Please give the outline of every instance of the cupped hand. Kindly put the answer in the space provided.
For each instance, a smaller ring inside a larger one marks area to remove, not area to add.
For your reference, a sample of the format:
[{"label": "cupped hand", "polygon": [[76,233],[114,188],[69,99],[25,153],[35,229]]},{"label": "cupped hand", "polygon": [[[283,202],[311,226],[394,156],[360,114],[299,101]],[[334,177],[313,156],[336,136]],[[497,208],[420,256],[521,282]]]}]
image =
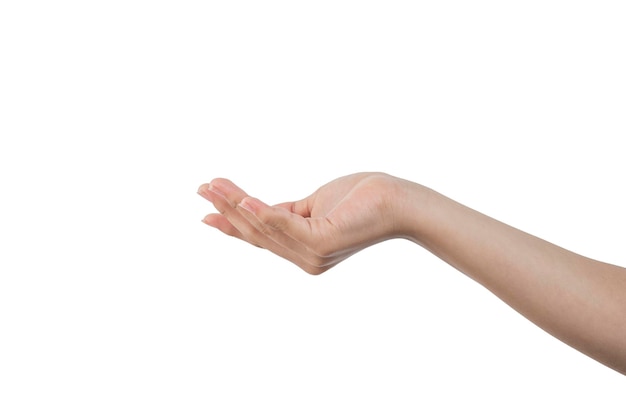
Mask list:
[{"label": "cupped hand", "polygon": [[219,213],[209,214],[202,220],[208,225],[214,227],[227,234],[268,250],[292,262],[310,274],[320,274],[355,253],[375,243],[402,235],[401,227],[398,223],[398,198],[403,194],[401,189],[406,181],[381,173],[359,173],[339,178],[323,186],[308,197],[301,200],[270,206],[255,198],[251,197],[229,180],[218,178],[200,187],[197,193],[212,202]]}]

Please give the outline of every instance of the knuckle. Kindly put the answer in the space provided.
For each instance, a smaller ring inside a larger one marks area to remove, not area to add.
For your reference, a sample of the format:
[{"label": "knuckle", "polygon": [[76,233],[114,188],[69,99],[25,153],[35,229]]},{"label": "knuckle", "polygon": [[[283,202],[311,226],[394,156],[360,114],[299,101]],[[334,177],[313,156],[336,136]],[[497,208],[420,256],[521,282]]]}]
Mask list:
[{"label": "knuckle", "polygon": [[260,221],[269,228],[276,230],[283,231],[287,228],[287,223],[286,219],[281,216],[277,215],[273,210],[268,210],[266,211],[259,212],[257,216]]},{"label": "knuckle", "polygon": [[308,261],[312,266],[317,267],[323,267],[329,263],[329,261],[328,257],[321,255],[313,253],[310,253],[308,257]]},{"label": "knuckle", "polygon": [[258,233],[269,236],[272,235],[273,231],[272,227],[266,223],[265,222],[261,222],[257,224],[255,224],[255,228]]},{"label": "knuckle", "polygon": [[333,254],[333,251],[328,244],[324,244],[320,246],[322,247],[317,248],[314,253],[316,257],[320,259],[321,260],[325,260]]},{"label": "knuckle", "polygon": [[324,267],[320,267],[311,265],[307,265],[305,266],[301,266],[301,267],[304,271],[310,275],[316,276],[320,275],[328,269],[329,268]]},{"label": "knuckle", "polygon": [[322,260],[326,260],[330,257],[334,255],[336,251],[336,248],[333,239],[327,238],[323,239],[318,239],[313,246],[310,247],[311,254]]}]

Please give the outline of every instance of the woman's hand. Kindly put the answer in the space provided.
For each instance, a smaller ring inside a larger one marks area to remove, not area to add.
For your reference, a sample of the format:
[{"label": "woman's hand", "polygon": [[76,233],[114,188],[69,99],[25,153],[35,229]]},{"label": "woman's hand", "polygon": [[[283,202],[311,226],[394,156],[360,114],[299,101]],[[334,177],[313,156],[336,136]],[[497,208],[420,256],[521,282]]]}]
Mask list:
[{"label": "woman's hand", "polygon": [[199,193],[213,203],[220,213],[206,216],[204,222],[226,233],[267,249],[289,260],[311,274],[320,274],[360,250],[377,242],[396,237],[404,237],[412,240],[474,279],[533,322],[569,345],[626,375],[626,269],[584,257],[507,225],[460,204],[434,191],[411,182],[380,173],[361,173],[340,178],[324,186],[303,200],[271,206],[249,196],[228,180],[217,179],[200,187]]},{"label": "woman's hand", "polygon": [[264,248],[294,263],[310,274],[320,274],[365,247],[391,238],[404,236],[402,216],[399,210],[404,206],[401,201],[407,194],[404,188],[417,185],[383,173],[359,173],[337,179],[325,185],[305,199],[270,206],[250,196],[227,179],[215,179],[199,188],[198,193],[213,203],[219,213],[207,215],[203,221],[227,234]]}]

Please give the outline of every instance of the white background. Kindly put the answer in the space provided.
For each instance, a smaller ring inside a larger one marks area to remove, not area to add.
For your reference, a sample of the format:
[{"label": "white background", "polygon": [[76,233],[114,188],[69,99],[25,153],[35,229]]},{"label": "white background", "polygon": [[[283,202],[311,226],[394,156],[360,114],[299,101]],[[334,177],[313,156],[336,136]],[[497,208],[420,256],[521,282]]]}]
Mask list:
[{"label": "white background", "polygon": [[383,171],[424,184],[489,215],[582,254],[625,266],[624,141],[626,137],[626,11],[621,1],[432,2],[368,1],[72,1],[8,1],[0,4],[0,416],[234,416],[585,415],[624,416],[626,378],[544,333],[479,285],[420,248],[405,241],[390,241],[365,250],[323,275],[315,278],[269,253],[224,236],[199,222],[213,208],[195,193],[199,185],[221,175],[235,181],[253,195],[272,203],[301,198],[338,176],[364,170]]}]

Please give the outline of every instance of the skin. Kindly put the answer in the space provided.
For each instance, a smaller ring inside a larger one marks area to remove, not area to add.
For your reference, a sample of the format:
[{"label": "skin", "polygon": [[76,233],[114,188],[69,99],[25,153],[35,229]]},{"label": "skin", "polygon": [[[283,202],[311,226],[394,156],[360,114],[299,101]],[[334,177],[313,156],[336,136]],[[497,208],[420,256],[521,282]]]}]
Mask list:
[{"label": "skin", "polygon": [[544,330],[599,362],[626,375],[626,269],[582,256],[514,228],[460,204],[424,186],[382,173],[356,173],[330,182],[302,200],[270,206],[248,195],[229,180],[218,178],[200,187],[198,193],[211,202],[219,212],[206,215],[203,222],[229,235],[266,249],[294,263],[308,273],[318,275],[362,249],[387,239],[406,238],[428,250],[479,283]]}]

